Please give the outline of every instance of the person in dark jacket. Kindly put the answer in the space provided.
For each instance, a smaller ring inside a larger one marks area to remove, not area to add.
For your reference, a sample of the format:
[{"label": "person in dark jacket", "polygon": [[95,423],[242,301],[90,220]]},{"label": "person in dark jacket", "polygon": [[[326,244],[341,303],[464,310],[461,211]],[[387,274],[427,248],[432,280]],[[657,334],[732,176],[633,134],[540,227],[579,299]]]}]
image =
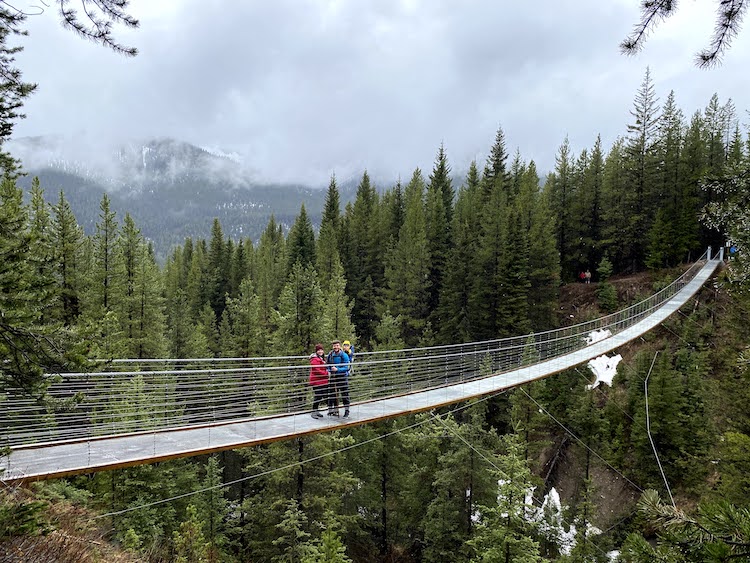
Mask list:
[{"label": "person in dark jacket", "polygon": [[328,364],[330,393],[329,407],[328,416],[339,416],[338,403],[338,397],[341,396],[342,401],[344,408],[344,418],[348,417],[350,412],[349,407],[350,404],[348,382],[348,374],[350,366],[350,361],[349,357],[341,348],[340,341],[336,340],[332,344],[333,349],[328,355],[326,363]]},{"label": "person in dark jacket", "polygon": [[311,366],[309,378],[309,382],[313,390],[313,394],[312,417],[317,419],[324,418],[318,409],[321,404],[328,401],[328,393],[329,379],[326,364],[324,348],[320,343],[315,346],[315,353],[309,357]]}]

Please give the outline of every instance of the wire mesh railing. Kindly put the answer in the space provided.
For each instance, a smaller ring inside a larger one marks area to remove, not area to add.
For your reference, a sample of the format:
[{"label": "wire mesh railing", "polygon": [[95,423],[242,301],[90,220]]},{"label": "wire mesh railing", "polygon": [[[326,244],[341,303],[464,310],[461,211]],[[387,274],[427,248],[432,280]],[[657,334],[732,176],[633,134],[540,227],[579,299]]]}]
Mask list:
[{"label": "wire mesh railing", "polygon": [[[274,416],[310,410],[309,369],[308,356],[281,356],[257,358],[145,359],[125,359],[108,362],[105,370],[51,375],[48,391],[51,400],[41,404],[17,389],[8,388],[0,399],[2,432],[0,445],[14,446],[95,438],[104,436],[157,431]],[[357,352],[349,380],[352,403],[371,401],[480,379],[492,375],[508,372],[568,354],[632,326],[663,305],[695,277],[707,259],[706,254],[673,282],[649,297],[616,313],[574,325],[544,332],[487,341],[397,350]]]}]

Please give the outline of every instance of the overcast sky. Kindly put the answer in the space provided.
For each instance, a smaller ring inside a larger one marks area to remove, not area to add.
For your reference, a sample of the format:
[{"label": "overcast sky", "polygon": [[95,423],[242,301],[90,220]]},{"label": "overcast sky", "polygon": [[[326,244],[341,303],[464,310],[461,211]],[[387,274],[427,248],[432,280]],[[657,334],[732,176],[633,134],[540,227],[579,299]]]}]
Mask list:
[{"label": "overcast sky", "polygon": [[125,58],[61,28],[55,10],[29,18],[25,50],[16,57],[25,79],[40,85],[25,105],[27,119],[16,125],[16,136],[85,132],[104,142],[163,135],[240,154],[257,179],[325,184],[332,172],[342,181],[367,169],[377,178],[408,178],[415,167],[430,171],[439,143],[444,142],[452,169],[463,172],[474,157],[482,164],[499,125],[505,130],[509,153],[519,150],[524,160],[535,160],[541,171],[553,169],[555,152],[567,134],[574,152],[591,147],[599,133],[606,148],[627,129],[634,95],[649,65],[661,101],[673,88],[678,104],[688,116],[705,107],[715,91],[723,102],[732,97],[743,125],[750,121],[750,20],[717,69],[700,70],[693,65],[694,54],[710,43],[717,1],[682,2],[678,13],[658,28],[637,57],[621,56],[618,45],[639,18],[639,0],[541,0],[534,2],[475,0],[284,0],[262,1],[212,0],[133,0],[129,11],[142,22],[138,30],[117,29],[118,39],[139,49],[137,58]]}]

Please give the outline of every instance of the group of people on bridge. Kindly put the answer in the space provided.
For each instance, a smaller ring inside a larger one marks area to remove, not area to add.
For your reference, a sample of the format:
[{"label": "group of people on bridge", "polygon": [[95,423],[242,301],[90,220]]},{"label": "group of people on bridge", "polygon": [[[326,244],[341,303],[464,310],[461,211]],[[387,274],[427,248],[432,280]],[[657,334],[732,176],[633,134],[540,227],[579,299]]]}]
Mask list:
[{"label": "group of people on bridge", "polygon": [[309,357],[311,366],[309,380],[313,393],[312,417],[318,419],[325,418],[319,409],[321,405],[326,404],[328,409],[327,416],[339,417],[339,397],[344,408],[343,418],[347,418],[350,414],[349,384],[348,380],[354,360],[354,349],[349,340],[343,341],[343,348],[340,340],[334,340],[332,344],[332,348],[326,357],[324,348],[322,344],[316,344],[314,353]]}]

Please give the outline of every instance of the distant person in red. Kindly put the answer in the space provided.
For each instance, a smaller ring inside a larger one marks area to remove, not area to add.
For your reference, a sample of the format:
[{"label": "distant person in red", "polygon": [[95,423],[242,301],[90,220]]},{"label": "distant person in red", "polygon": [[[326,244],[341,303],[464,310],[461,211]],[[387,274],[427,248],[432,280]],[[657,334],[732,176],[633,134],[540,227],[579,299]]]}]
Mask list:
[{"label": "distant person in red", "polygon": [[309,382],[313,390],[313,394],[312,417],[318,419],[324,418],[318,409],[321,404],[327,404],[328,400],[328,373],[326,365],[324,347],[320,344],[315,345],[315,353],[310,356],[310,363],[311,367],[310,371]]},{"label": "distant person in red", "polygon": [[581,271],[578,277],[579,277],[579,280],[581,283],[585,283],[586,277],[586,275],[584,271]]}]

